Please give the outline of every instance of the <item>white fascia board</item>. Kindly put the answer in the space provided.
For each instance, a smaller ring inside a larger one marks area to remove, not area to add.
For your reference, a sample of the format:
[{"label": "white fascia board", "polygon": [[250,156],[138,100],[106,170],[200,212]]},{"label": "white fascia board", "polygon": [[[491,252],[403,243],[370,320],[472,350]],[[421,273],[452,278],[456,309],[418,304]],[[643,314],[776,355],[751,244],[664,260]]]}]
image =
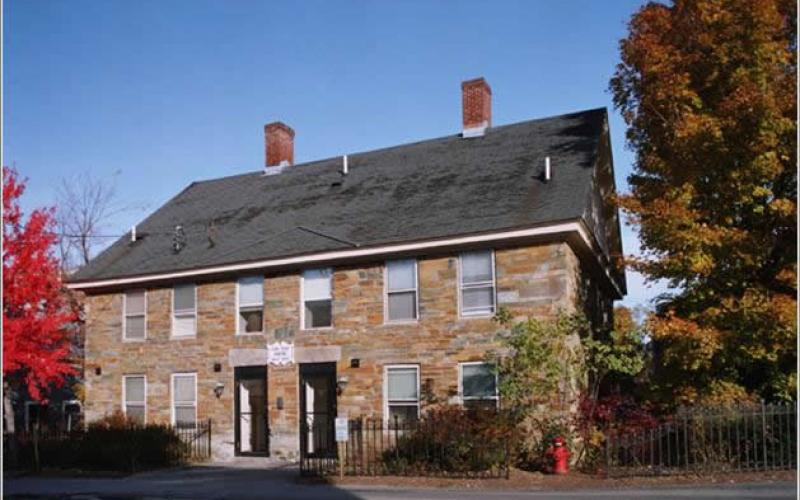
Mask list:
[{"label": "white fascia board", "polygon": [[[218,274],[296,265],[309,265],[347,259],[370,257],[396,253],[429,250],[446,247],[503,241],[565,233],[575,233],[594,254],[593,240],[580,222],[574,221],[530,228],[471,235],[442,239],[384,245],[372,247],[320,252],[311,254],[208,267],[204,268],[119,278],[115,278],[92,281],[68,283],[68,288],[80,290],[136,284],[164,280],[180,279]],[[606,268],[606,275],[611,276]]]}]

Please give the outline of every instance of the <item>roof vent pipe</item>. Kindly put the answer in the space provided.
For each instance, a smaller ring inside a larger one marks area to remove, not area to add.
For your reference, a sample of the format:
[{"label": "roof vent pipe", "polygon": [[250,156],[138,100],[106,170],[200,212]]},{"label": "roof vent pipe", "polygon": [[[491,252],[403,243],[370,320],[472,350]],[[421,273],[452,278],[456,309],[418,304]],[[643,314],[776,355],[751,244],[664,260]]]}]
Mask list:
[{"label": "roof vent pipe", "polygon": [[347,155],[343,155],[342,175],[347,175],[348,173],[348,159]]},{"label": "roof vent pipe", "polygon": [[550,158],[548,155],[545,159],[544,181],[548,183],[551,179],[551,165]]},{"label": "roof vent pipe", "polygon": [[131,242],[136,242],[136,227],[134,224],[131,228]]}]

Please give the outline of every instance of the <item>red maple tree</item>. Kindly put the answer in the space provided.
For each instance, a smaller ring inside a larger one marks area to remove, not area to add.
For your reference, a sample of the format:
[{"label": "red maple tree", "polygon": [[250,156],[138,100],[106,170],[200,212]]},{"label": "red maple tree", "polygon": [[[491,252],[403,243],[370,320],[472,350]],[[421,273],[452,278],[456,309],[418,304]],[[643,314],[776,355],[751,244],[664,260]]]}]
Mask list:
[{"label": "red maple tree", "polygon": [[25,181],[20,179],[15,168],[3,167],[3,341],[3,377],[7,381],[11,378],[27,387],[30,397],[35,400],[45,400],[50,388],[62,386],[67,376],[76,373],[68,360],[71,345],[67,326],[78,318],[64,292],[58,262],[51,252],[57,236],[53,233],[54,209],[36,209],[25,219],[18,202],[25,189]]}]

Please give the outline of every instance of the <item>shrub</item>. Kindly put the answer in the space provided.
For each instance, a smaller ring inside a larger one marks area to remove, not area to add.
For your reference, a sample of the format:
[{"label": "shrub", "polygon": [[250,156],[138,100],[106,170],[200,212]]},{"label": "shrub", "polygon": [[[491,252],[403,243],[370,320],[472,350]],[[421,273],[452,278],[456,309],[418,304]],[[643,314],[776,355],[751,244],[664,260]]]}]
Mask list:
[{"label": "shrub", "polygon": [[511,423],[508,415],[497,411],[477,408],[469,410],[453,404],[434,408],[425,413],[418,424],[400,432],[396,446],[383,454],[383,462],[390,473],[429,472],[459,475],[484,472],[506,465],[508,458],[508,446],[512,436],[514,427]]},{"label": "shrub", "polygon": [[[65,435],[54,436],[44,435],[39,439],[39,454],[41,466],[56,468],[75,468],[89,470],[117,471],[132,472],[137,470],[177,465],[183,462],[182,443],[179,437],[170,426],[159,424],[141,424],[126,418],[120,411],[99,421],[89,424],[86,431],[78,431]],[[22,463],[34,465],[34,445],[33,440],[26,439],[21,443],[20,456]]]}]

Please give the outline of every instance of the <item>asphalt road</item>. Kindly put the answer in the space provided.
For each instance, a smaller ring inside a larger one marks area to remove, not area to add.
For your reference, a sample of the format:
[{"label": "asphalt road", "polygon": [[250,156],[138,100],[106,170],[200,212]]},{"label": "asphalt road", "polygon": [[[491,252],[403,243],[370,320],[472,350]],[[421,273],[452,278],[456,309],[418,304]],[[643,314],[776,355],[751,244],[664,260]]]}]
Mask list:
[{"label": "asphalt road", "polygon": [[787,482],[646,488],[638,489],[606,489],[559,491],[531,490],[527,491],[420,489],[408,489],[298,484],[296,468],[275,468],[267,470],[254,468],[238,469],[222,467],[201,467],[194,468],[146,473],[115,479],[57,478],[25,477],[3,480],[4,498],[19,499],[108,500],[145,499],[149,500],[164,499],[284,499],[288,500],[333,499],[395,500],[400,499],[460,500],[481,499],[512,500],[527,498],[551,498],[566,499],[611,498],[616,500],[639,499],[739,499],[794,499],[796,494],[796,482]]}]

